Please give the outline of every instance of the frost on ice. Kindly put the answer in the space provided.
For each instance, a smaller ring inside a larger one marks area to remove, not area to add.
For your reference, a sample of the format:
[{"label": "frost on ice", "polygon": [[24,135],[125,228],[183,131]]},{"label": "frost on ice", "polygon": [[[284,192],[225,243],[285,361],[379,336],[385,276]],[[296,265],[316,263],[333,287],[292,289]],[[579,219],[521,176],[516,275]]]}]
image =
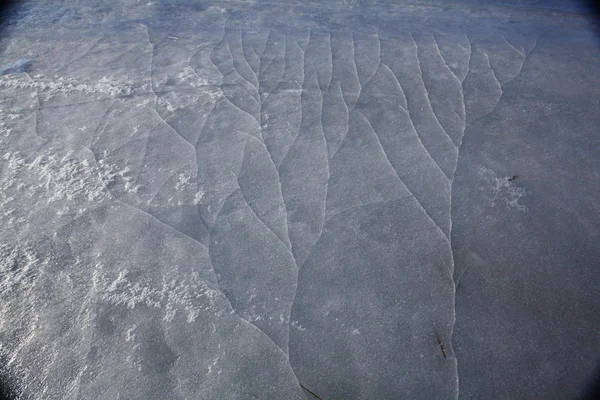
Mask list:
[{"label": "frost on ice", "polygon": [[485,196],[490,200],[490,204],[495,207],[496,205],[501,204],[508,208],[513,208],[522,212],[527,212],[527,207],[519,203],[520,199],[527,195],[527,191],[523,188],[515,185],[510,177],[498,177],[495,172],[487,168],[483,167],[479,169],[479,174],[485,181],[485,186],[479,189],[484,192]]}]

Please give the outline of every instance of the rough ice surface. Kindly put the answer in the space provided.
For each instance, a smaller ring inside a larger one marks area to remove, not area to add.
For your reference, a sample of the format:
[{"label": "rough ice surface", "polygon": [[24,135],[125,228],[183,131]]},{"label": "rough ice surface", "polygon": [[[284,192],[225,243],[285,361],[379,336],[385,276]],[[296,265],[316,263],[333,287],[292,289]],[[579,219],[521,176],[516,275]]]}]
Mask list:
[{"label": "rough ice surface", "polygon": [[580,395],[600,355],[600,245],[600,154],[600,47],[587,9],[554,1],[330,1],[83,1],[68,3],[34,0],[17,5],[0,36],[0,377],[28,399],[386,399],[573,398]]}]

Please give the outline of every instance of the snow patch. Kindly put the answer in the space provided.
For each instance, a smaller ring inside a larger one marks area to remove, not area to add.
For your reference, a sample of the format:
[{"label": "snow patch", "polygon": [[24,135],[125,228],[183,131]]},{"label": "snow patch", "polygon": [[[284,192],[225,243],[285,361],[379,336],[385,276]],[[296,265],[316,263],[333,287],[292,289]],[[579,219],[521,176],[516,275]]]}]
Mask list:
[{"label": "snow patch", "polygon": [[36,75],[31,79],[26,79],[22,76],[8,75],[0,77],[0,86],[3,86],[14,89],[35,89],[50,95],[58,93],[81,92],[88,94],[104,94],[110,97],[128,96],[132,94],[134,90],[133,84],[129,83],[122,83],[108,77],[104,77],[95,82],[82,82],[73,79],[62,77],[55,77],[51,79],[41,75]]},{"label": "snow patch", "polygon": [[485,181],[486,185],[479,188],[490,201],[491,206],[494,207],[499,204],[503,204],[507,208],[513,208],[522,212],[527,212],[527,207],[519,203],[520,199],[528,194],[524,188],[516,186],[513,182],[516,177],[498,177],[495,172],[485,167],[480,167],[479,174]]},{"label": "snow patch", "polygon": [[122,270],[115,276],[111,277],[104,274],[102,264],[98,263],[94,268],[93,285],[100,298],[114,305],[120,305],[132,309],[139,305],[143,305],[158,309],[162,309],[164,313],[163,320],[169,322],[173,320],[180,308],[186,313],[186,319],[188,323],[194,322],[201,311],[210,310],[224,316],[222,293],[210,287],[194,273],[190,278],[179,281],[163,279],[162,286],[159,290],[139,282],[132,282],[129,278],[130,274],[127,269]]},{"label": "snow patch", "polygon": [[122,189],[128,192],[137,193],[139,185],[134,184],[133,179],[130,175],[129,167],[121,168],[104,160],[100,160],[97,165],[85,159],[81,160],[74,158],[72,152],[68,152],[63,155],[55,154],[41,154],[34,158],[25,158],[18,152],[6,152],[0,158],[0,170],[4,172],[0,184],[0,220],[7,225],[26,222],[27,216],[18,216],[18,211],[23,207],[18,207],[15,198],[20,198],[22,203],[24,198],[33,199],[36,203],[44,200],[46,205],[58,203],[62,205],[56,214],[61,215],[70,213],[81,214],[90,206],[95,206],[112,196],[108,188],[119,184]]}]

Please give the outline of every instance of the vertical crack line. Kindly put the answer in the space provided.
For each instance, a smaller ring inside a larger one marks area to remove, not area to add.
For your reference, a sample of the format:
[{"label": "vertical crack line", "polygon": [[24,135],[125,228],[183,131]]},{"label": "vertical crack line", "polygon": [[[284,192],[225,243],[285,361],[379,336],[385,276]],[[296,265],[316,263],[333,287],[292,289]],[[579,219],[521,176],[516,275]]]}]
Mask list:
[{"label": "vertical crack line", "polygon": [[[269,30],[263,53],[259,57],[253,47],[252,48],[259,60],[258,70],[255,74],[258,85],[256,90],[259,100],[259,122],[258,120],[260,135],[262,140],[261,143],[269,157],[271,163],[277,174],[280,195],[284,209],[284,219],[287,236],[289,243],[289,248],[282,240],[258,215],[252,208],[248,202],[239,183],[239,174],[238,177],[238,185],[240,188],[240,194],[250,209],[259,221],[274,235],[289,254],[294,263],[296,271],[296,280],[294,289],[294,299],[296,295],[298,283],[298,266],[297,261],[292,252],[292,244],[289,233],[290,229],[289,224],[289,216],[287,210],[287,205],[284,198],[280,172],[264,139],[263,132],[264,126],[263,124],[264,102],[270,93],[261,93],[261,79],[263,75],[276,60],[279,55],[277,51],[273,53],[273,57],[265,67],[265,61],[263,56],[271,37],[271,30]],[[293,305],[293,299],[289,306],[289,315],[287,323],[287,332],[288,354],[281,350],[289,361],[289,350],[291,310]],[[286,56],[288,52],[287,39],[287,35],[284,35],[283,60],[284,64],[280,81],[285,76],[286,68]],[[249,138],[256,139],[249,134],[244,147],[242,166],[245,158],[246,149]],[[271,46],[272,49],[277,50],[277,46]],[[277,90],[279,84],[273,89]],[[290,368],[295,375],[290,363]],[[243,41],[242,43],[242,53],[243,51]]]},{"label": "vertical crack line", "polygon": [[[206,127],[206,123],[214,111],[218,101],[214,102],[209,113],[208,113],[198,136],[194,145],[195,158],[196,180],[196,189],[199,190],[200,186],[199,170],[198,163],[198,153],[197,149],[198,143]],[[214,62],[212,58],[212,54],[217,45],[225,38],[225,29],[223,35],[218,42],[212,43],[213,47],[210,53],[208,58],[213,66],[221,75],[221,79],[224,77]],[[209,240],[214,226],[211,227],[205,220],[205,219],[200,212],[198,204],[195,208],[198,216],[205,226],[207,227]],[[189,64],[191,68],[191,59],[205,47],[203,45],[197,52],[191,55]],[[226,98],[221,88],[222,98]],[[197,77],[200,75],[192,68]],[[214,272],[214,269],[211,261],[211,266]]]},{"label": "vertical crack line", "polygon": [[[300,123],[295,137],[292,143],[281,160],[282,165],[285,161],[289,152],[295,144],[302,128],[302,122],[304,117],[302,97],[303,99],[306,80],[306,51],[295,41],[296,44],[302,53],[302,78],[300,102]],[[291,349],[292,312],[298,294],[299,282],[300,267],[295,257],[293,257],[296,267],[297,272],[296,279],[296,285],[290,306],[290,315],[288,321],[288,353]],[[287,204],[283,195],[283,189],[282,191],[282,197],[286,210],[286,216],[288,231],[288,238],[290,237],[289,229],[290,225],[289,216],[287,212]],[[312,34],[310,27],[309,31],[306,50],[309,47]],[[300,386],[302,386],[291,363],[290,361],[290,367]],[[292,254],[294,245],[290,238],[290,243]]]},{"label": "vertical crack line", "polygon": [[[338,148],[331,156],[331,160],[333,160],[333,158],[337,152],[341,147],[342,144],[345,140],[350,128],[350,110],[346,101],[345,100],[343,101],[346,111],[346,131],[342,137]],[[343,99],[343,94],[341,86],[341,84],[338,80],[338,82],[340,89],[340,93],[342,93],[342,97]]]},{"label": "vertical crack line", "polygon": [[378,65],[373,75],[374,77],[377,72],[378,72],[382,62],[382,51],[381,40],[379,35],[377,31],[376,33],[377,42],[378,50]]},{"label": "vertical crack line", "polygon": [[[270,161],[274,168],[277,173],[278,179],[279,191],[284,209],[286,229],[287,233],[287,238],[290,243],[290,247],[285,246],[291,253],[291,241],[289,237],[289,224],[288,219],[287,206],[284,199],[281,181],[281,177],[279,170],[267,145],[264,140],[263,131],[263,111],[264,101],[260,98],[260,94],[257,87],[257,92],[260,100],[259,105],[259,126],[260,134],[262,141],[261,143],[269,157]],[[287,37],[288,36],[284,35],[284,49],[283,56],[284,64],[286,59],[287,49]],[[259,72],[256,76],[257,82],[260,82],[260,76],[263,75]],[[285,74],[285,63],[284,65],[282,79]],[[246,146],[244,148],[244,157],[245,153]],[[296,260],[292,257],[294,261],[296,265]],[[259,65],[260,63],[260,57],[259,59]],[[279,85],[277,85],[276,90]],[[242,50],[243,53],[243,47]],[[259,69],[260,72],[260,66]],[[239,186],[239,180],[238,183]]]},{"label": "vertical crack line", "polygon": [[[196,175],[196,189],[198,194],[200,187],[199,176],[198,157],[197,146],[206,126],[207,121],[214,111],[218,100],[212,104],[211,108],[206,117],[202,125],[200,128],[200,132],[194,144],[194,150],[195,160],[194,164]],[[210,239],[210,233],[213,229],[209,225],[205,219],[202,215],[201,215],[198,204],[195,209],[198,216],[207,229]],[[203,46],[190,56],[190,61],[189,59],[188,65],[197,77],[201,77],[191,65],[191,59],[197,54],[201,51],[208,46]],[[221,73],[220,71],[214,63],[211,56],[209,56],[209,59],[215,69]],[[211,55],[213,51],[217,44],[213,44],[213,48],[210,53]],[[222,97],[225,97],[221,88],[221,89]]]},{"label": "vertical crack line", "polygon": [[[323,217],[322,217],[319,235],[318,234],[319,239],[322,234],[324,227],[324,222],[326,214],[327,198],[329,187],[330,174],[329,159],[328,154],[325,154],[325,158],[327,170],[327,179],[325,189],[325,195],[323,203],[322,212]],[[321,89],[321,106],[320,125],[320,129],[322,136],[323,141],[325,144],[327,153],[327,140],[326,140],[323,128],[323,113],[324,95]],[[312,246],[308,253],[309,256],[317,242],[315,242]],[[306,259],[303,261],[306,262]]]},{"label": "vertical crack line", "polygon": [[430,98],[427,88],[424,81],[419,56],[419,50],[416,42],[411,33],[410,36],[414,44],[415,50],[415,55],[417,62],[418,70],[421,81],[423,85],[425,96],[430,107],[432,111],[432,114],[436,122],[449,139],[456,147],[457,145],[448,134],[444,127],[443,127],[439,121],[432,104]]},{"label": "vertical crack line", "polygon": [[[351,33],[350,32],[350,36],[351,52],[349,59],[350,58],[352,62],[351,66],[354,68],[354,73],[356,76],[357,81],[360,87],[360,82],[358,78],[357,68],[355,58],[354,60],[355,54],[353,38],[353,34]],[[340,86],[342,93],[342,98],[346,107],[346,109],[349,109],[349,100],[348,98],[351,93],[346,93],[341,86],[341,80],[340,82]],[[346,36],[341,37],[345,39],[346,39]],[[333,61],[333,54],[332,56],[332,63]]]},{"label": "vertical crack line", "polygon": [[[243,31],[240,27],[239,29],[240,39],[240,44],[242,52],[243,59],[245,60],[246,64],[248,67],[253,73],[258,83],[258,76],[257,71],[254,70],[250,64],[245,52],[244,51],[244,46]],[[251,46],[250,49],[254,52],[255,56],[256,54]],[[255,86],[256,88],[256,85],[252,85]]]},{"label": "vertical crack line", "polygon": [[[349,108],[348,103],[346,99],[343,94],[343,89],[342,91],[342,95],[346,109],[347,121],[347,126],[346,131],[343,136],[336,151],[331,155],[330,159],[332,160],[343,145],[345,141],[347,135],[350,129],[350,115],[359,99],[362,90],[362,86],[360,85],[360,81],[358,77],[357,67],[355,57],[355,50],[353,33],[351,33],[350,41],[352,45],[351,48],[351,58],[353,63],[355,75],[357,80],[359,84],[359,92],[355,103],[352,107],[352,109]],[[340,91],[341,89],[341,81],[340,83]]]},{"label": "vertical crack line", "polygon": [[235,57],[231,48],[231,46],[228,40],[225,40],[225,42],[229,51],[231,57],[232,63],[232,67],[236,74],[246,82],[252,87],[255,87],[255,85],[242,75],[236,65]]},{"label": "vertical crack line", "polygon": [[[301,96],[300,105],[301,119],[300,125],[298,129],[298,132],[295,137],[292,143],[282,158],[282,161],[280,165],[284,163],[288,155],[290,150],[292,149],[296,142],[298,137],[299,137],[302,126],[303,113],[302,112],[302,96],[307,89],[305,88],[306,74],[306,57],[304,52],[303,63],[303,78]],[[310,34],[307,45],[307,49],[310,44],[310,39],[311,35]],[[317,80],[317,86],[318,84],[318,78]]]},{"label": "vertical crack line", "polygon": [[491,71],[494,78],[500,90],[500,96],[498,101],[499,103],[500,98],[502,95],[503,94],[502,85],[498,79],[493,67],[491,65],[488,54],[484,51],[482,51],[483,54],[488,66]]},{"label": "vertical crack line", "polygon": [[[262,129],[262,107],[263,105],[260,93],[260,64],[261,58],[257,55],[251,44],[250,49],[252,50],[259,60],[258,71],[254,71],[254,70],[250,65],[245,55],[244,49],[243,32],[240,27],[240,41],[241,51],[247,64],[250,69],[254,74],[257,84],[255,85],[248,81],[255,90],[255,95],[253,96],[255,99],[259,108],[258,115],[254,117],[256,118],[262,143],[264,144],[264,139]],[[267,147],[267,152],[272,160],[271,155]],[[232,61],[233,59],[233,53],[232,55]]]},{"label": "vertical crack line", "polygon": [[271,36],[272,32],[272,31],[269,27],[267,36],[265,40],[265,45],[263,49],[263,50],[260,55],[257,53],[256,53],[259,58],[262,62],[262,58],[264,54],[267,49],[267,45]]},{"label": "vertical crack line", "polygon": [[[354,111],[354,110],[356,106],[359,102],[362,95],[362,91],[371,81],[377,74],[378,71],[381,66],[381,56],[379,56],[378,63],[374,73],[367,79],[364,85],[361,84],[357,72],[357,79],[359,82],[360,87],[358,95],[357,100],[352,109],[351,112]],[[379,37],[377,33],[377,37],[379,49],[379,54],[381,54],[381,45]]]},{"label": "vertical crack line", "polygon": [[[211,267],[215,274],[216,278],[216,285],[219,290],[223,295],[224,298],[228,303],[231,309],[231,313],[236,315],[241,321],[241,322],[246,323],[261,332],[269,342],[284,355],[285,359],[289,361],[289,355],[280,347],[274,342],[272,338],[268,335],[261,329],[253,323],[239,314],[239,313],[233,306],[231,301],[225,291],[223,290],[219,280],[219,277],[214,268],[211,255],[211,247],[212,238],[214,227],[209,231],[209,247],[208,245],[209,260],[211,264]],[[226,203],[230,197],[234,195],[236,191],[235,191],[229,195],[225,201]],[[215,220],[219,220],[218,219],[221,213],[222,207],[219,211]],[[290,369],[292,369],[291,364],[290,365]]]},{"label": "vertical crack line", "polygon": [[[503,86],[505,86],[517,77],[519,76],[526,61],[528,56],[535,48],[537,44],[537,38],[536,36],[534,44],[529,52],[529,54],[525,54],[525,50],[523,48],[523,53],[519,52],[515,47],[511,45],[516,50],[521,54],[523,55],[523,60],[519,69],[517,73],[511,78],[505,82]],[[506,39],[505,40],[510,44]]]},{"label": "vertical crack line", "polygon": [[[461,148],[467,128],[467,123],[466,102],[463,95],[463,100],[465,103],[464,128],[458,144],[456,160],[455,165],[450,184],[450,213],[449,234],[452,268],[452,274],[454,275],[455,266],[454,249],[452,245],[452,232],[453,224],[452,215],[453,193],[454,181],[456,177]],[[471,73],[472,51],[472,46],[469,38],[465,33],[465,37],[469,46],[468,53],[467,70],[461,83],[461,90],[464,94],[464,82]],[[451,329],[449,341],[451,347],[453,347],[453,342],[454,328],[456,324],[456,294],[457,284],[454,287],[454,318]],[[460,378],[458,370],[458,357],[454,357],[454,359],[456,370],[456,395],[455,400],[458,400],[460,395]]]},{"label": "vertical crack line", "polygon": [[[274,235],[279,242],[283,245],[287,252],[291,254],[291,250],[288,247],[278,235],[266,224],[249,203],[244,195],[243,190],[241,186],[239,181],[239,177],[240,173],[239,172],[236,176],[237,183],[242,197],[253,214],[265,228],[269,230],[270,233]],[[240,172],[243,167],[245,159],[247,144],[249,140],[259,140],[254,137],[244,132],[239,131],[242,133],[248,136],[247,137],[244,144],[244,148],[243,152],[242,161],[240,165]]]},{"label": "vertical crack line", "polygon": [[354,36],[354,32],[351,32],[352,55],[351,58],[353,62],[354,68],[356,74],[357,80],[359,84],[359,87],[362,87],[359,76],[358,75],[358,68],[356,62],[356,52]]},{"label": "vertical crack line", "polygon": [[[138,209],[140,211],[152,217],[156,221],[157,221],[162,225],[174,230],[196,242],[206,249],[209,255],[210,269],[214,278],[214,281],[219,291],[223,294],[223,298],[227,301],[232,311],[237,314],[230,301],[220,284],[219,280],[211,260],[210,257],[210,242],[208,247],[199,241],[199,240],[188,235],[166,224],[158,219],[154,216],[142,210]],[[156,98],[157,95],[154,89],[153,80],[153,65],[155,48],[150,39],[149,30],[147,26],[142,24],[146,29],[149,44],[152,48],[152,54],[150,62],[150,86]],[[196,211],[200,219],[207,229],[208,231],[209,241],[212,234],[213,227],[209,227],[202,217],[197,207],[196,206]],[[196,159],[194,163],[196,170],[196,188],[199,185],[198,180],[197,152],[195,146],[193,146]],[[103,182],[111,195],[114,198],[119,202],[125,204],[112,194],[104,182]],[[109,110],[113,107],[116,101],[111,104],[104,116],[105,118],[108,114]],[[101,122],[99,122],[95,132],[97,137]],[[93,151],[92,150],[92,155],[97,165],[98,161]],[[244,320],[239,314],[238,314],[238,318]],[[198,75],[195,70],[192,69],[196,75]],[[273,342],[277,348],[281,350],[277,345]],[[189,63],[191,65],[191,58]],[[158,193],[160,192],[160,188]]]},{"label": "vertical crack line", "polygon": [[370,128],[377,142],[382,153],[391,169],[398,180],[401,184],[414,199],[423,211],[426,216],[432,223],[445,240],[450,241],[446,235],[443,231],[431,217],[427,211],[422,205],[418,199],[406,185],[399,176],[397,172],[391,163],[383,146],[376,131],[367,117],[359,111],[356,112],[366,121]]},{"label": "vertical crack line", "polygon": [[[300,100],[301,104],[300,105],[300,124],[298,127],[296,134],[292,143],[286,151],[286,152],[281,159],[282,160],[279,166],[277,166],[278,173],[281,166],[287,157],[289,152],[294,145],[299,135],[302,124],[303,115],[302,108],[302,100]],[[302,49],[300,45],[296,42],[296,44],[302,52],[303,56],[302,65],[302,75],[303,73],[301,88],[301,97],[304,92],[305,70],[305,53]],[[310,35],[309,40],[310,42]]]},{"label": "vertical crack line", "polygon": [[329,53],[331,57],[331,62],[329,66],[330,67],[329,72],[329,81],[327,85],[326,86],[328,90],[333,81],[333,53],[331,39],[331,34],[329,31],[327,37],[328,38],[329,52]]},{"label": "vertical crack line", "polygon": [[[472,56],[472,47],[471,42],[468,36],[465,33],[465,37],[469,46],[468,49],[459,44],[458,46],[462,48],[466,51],[468,52],[467,70],[463,79],[461,82],[461,86],[463,84],[465,79],[469,75],[470,71]],[[465,119],[465,125],[466,123],[466,117]],[[463,90],[464,92],[464,87]]]},{"label": "vertical crack line", "polygon": [[[215,107],[217,102],[213,102],[211,109],[207,115],[202,125],[199,130],[200,133],[196,139],[195,143],[191,143],[194,148],[194,152],[205,126],[209,116],[211,115]],[[196,54],[192,55],[191,55],[190,59],[188,62],[188,66],[192,72],[196,75],[197,78],[201,79],[200,75],[197,72],[191,65],[191,60],[195,55]],[[220,89],[222,94],[222,90],[222,89],[218,88]],[[211,62],[212,64],[212,59]],[[197,169],[197,164],[196,167]]]},{"label": "vertical crack line", "polygon": [[[531,54],[537,43],[537,37],[536,35],[533,47],[526,55],[523,61],[523,63],[517,74],[511,80],[516,78],[521,73],[528,56]],[[469,44],[469,58],[467,74],[465,76],[465,80],[471,71],[472,49],[471,43],[466,34],[465,35]],[[497,106],[500,102],[503,94],[502,87],[500,84],[501,94],[495,106],[491,111],[471,122],[470,125],[474,122],[494,112]],[[467,127],[466,118],[466,113],[465,116],[465,132],[464,132],[458,147],[457,164],[458,167],[458,161],[462,144]],[[455,298],[456,298],[456,290],[462,276],[470,266],[469,264],[462,272],[457,279],[454,290]],[[452,256],[453,270],[454,268],[454,252],[453,252],[451,236],[452,232],[452,219],[450,219],[450,241]],[[460,391],[459,388],[459,383],[458,366],[457,368],[457,392],[456,399],[458,399]],[[452,194],[453,184],[457,167],[451,183],[450,199],[452,204]],[[453,333],[454,325],[456,322],[456,300],[455,301],[455,320],[452,329],[451,336],[451,344]],[[455,357],[456,366],[458,364],[458,358]],[[487,59],[487,54],[485,53],[486,57]],[[489,58],[488,63],[489,65]]]},{"label": "vertical crack line", "polygon": [[[445,177],[448,182],[450,182],[450,178],[445,174],[439,165],[431,155],[431,154],[427,148],[423,143],[421,139],[418,131],[414,125],[410,112],[402,106],[400,104],[399,106],[407,115],[411,125],[412,129],[415,133],[415,135],[419,141],[420,144],[434,164],[440,173]],[[389,70],[406,101],[406,96],[399,81],[397,77],[390,67],[383,63],[381,64]]]},{"label": "vertical crack line", "polygon": [[445,66],[456,80],[460,83],[460,81],[457,76],[450,68],[445,58],[442,54],[436,39],[434,33],[432,33],[432,38],[435,45],[438,53],[440,57],[444,63]]},{"label": "vertical crack line", "polygon": [[[231,60],[233,71],[244,81],[248,83],[251,87],[255,88],[255,86],[240,74],[237,69],[235,65],[234,56],[229,43],[227,40],[223,39],[226,44],[228,49],[231,56]],[[256,121],[258,126],[260,127],[260,123],[259,118],[255,115],[250,114],[250,112],[242,109],[241,107],[237,106],[226,96],[225,96],[229,101],[233,105],[240,110],[246,113],[252,117]],[[260,107],[260,101],[256,100],[253,94],[249,93],[246,89],[242,87],[242,88],[250,97],[254,99],[258,106]],[[222,75],[224,71],[220,71]],[[262,137],[262,131],[261,133],[261,139]]]},{"label": "vertical crack line", "polygon": [[[261,76],[266,72],[273,63],[277,57],[277,56],[275,53],[272,58],[264,68],[265,69],[262,68],[264,59],[261,55],[260,60],[261,60],[260,64],[261,64],[260,72],[259,72]],[[274,42],[271,46],[271,49],[275,49]],[[267,44],[269,43],[267,39]],[[265,51],[266,53],[266,49],[265,47]],[[269,36],[270,38],[270,33]],[[264,51],[263,54],[264,56]],[[262,102],[262,97],[261,100]]]},{"label": "vertical crack line", "polygon": [[[470,40],[465,33],[465,37],[469,45],[468,51],[467,71],[466,72],[464,78],[461,82],[461,90],[464,94],[464,80],[469,76],[471,72],[472,52],[472,46]],[[466,101],[463,94],[463,100],[465,103],[465,113],[463,117],[463,131],[460,138],[457,151],[457,156],[452,180],[454,179],[454,175],[456,171],[458,164],[458,151],[459,151],[466,131],[467,123]]]},{"label": "vertical crack line", "polygon": [[286,56],[288,52],[287,38],[287,34],[288,33],[284,34],[283,39],[284,46],[282,58],[283,62],[282,75],[281,73],[280,81],[277,86],[276,89],[279,85],[279,83],[284,81],[285,74],[287,66],[287,58]]},{"label": "vertical crack line", "polygon": [[[349,112],[349,116],[350,115],[359,99],[362,92],[362,86],[358,73],[358,69],[356,61],[356,50],[354,37],[354,33],[352,31],[350,35],[351,49],[351,57],[350,57],[353,63],[354,71],[359,87],[359,91],[356,97],[356,100],[352,106],[352,107]],[[345,103],[346,101],[346,105],[348,108],[348,105],[346,99],[344,98]]]},{"label": "vertical crack line", "polygon": [[[154,94],[155,99],[155,111],[157,106],[158,97],[154,90],[152,79],[152,73],[154,57],[155,48],[153,44],[150,39],[149,30],[147,26],[143,24],[140,24],[145,27],[148,39],[148,43],[152,49],[150,61],[150,77],[151,83],[150,81],[151,88]],[[155,125],[148,133],[146,136],[146,139],[144,147],[144,153],[140,167],[139,171],[136,175],[136,181],[139,181],[140,177],[145,165],[146,158],[148,151],[149,138],[151,133],[156,127]],[[163,121],[161,117],[162,122]]]},{"label": "vertical crack line", "polygon": [[438,44],[433,33],[432,32],[432,37],[438,54],[444,63],[445,67],[456,80],[460,87],[461,104],[463,116],[458,115],[454,109],[452,110],[456,116],[463,120],[463,133],[464,131],[464,126],[466,122],[466,107],[464,97],[464,91],[462,85],[462,83],[450,68],[448,64],[442,54]]}]

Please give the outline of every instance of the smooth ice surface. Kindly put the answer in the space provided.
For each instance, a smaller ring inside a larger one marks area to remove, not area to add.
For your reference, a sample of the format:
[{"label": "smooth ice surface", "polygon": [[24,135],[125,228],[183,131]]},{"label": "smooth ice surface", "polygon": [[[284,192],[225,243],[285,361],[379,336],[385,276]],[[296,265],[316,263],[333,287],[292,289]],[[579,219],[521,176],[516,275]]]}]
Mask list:
[{"label": "smooth ice surface", "polygon": [[237,1],[83,1],[63,3],[39,0],[16,5],[0,36],[0,376],[30,399],[481,399],[571,399],[581,394],[600,356],[600,206],[600,40],[587,7],[563,1]]}]

